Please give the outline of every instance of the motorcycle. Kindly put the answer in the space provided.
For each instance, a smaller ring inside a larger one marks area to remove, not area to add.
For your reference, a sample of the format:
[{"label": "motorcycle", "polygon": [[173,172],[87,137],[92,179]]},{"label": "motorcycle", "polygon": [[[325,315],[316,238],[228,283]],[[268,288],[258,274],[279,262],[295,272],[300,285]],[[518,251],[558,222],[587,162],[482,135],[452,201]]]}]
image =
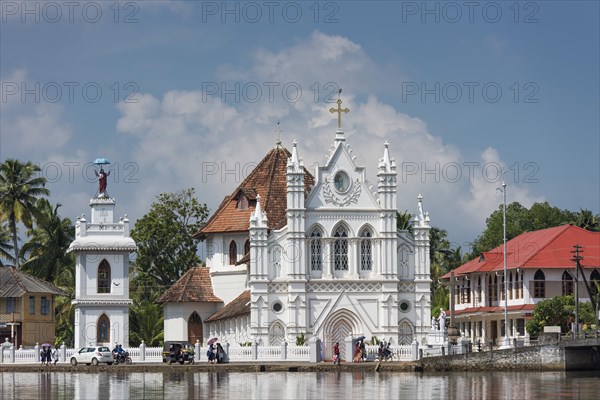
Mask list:
[{"label": "motorcycle", "polygon": [[124,363],[128,365],[132,363],[132,359],[127,351],[125,351],[121,353],[114,352],[116,353],[113,353],[114,364],[117,365],[120,363]]}]

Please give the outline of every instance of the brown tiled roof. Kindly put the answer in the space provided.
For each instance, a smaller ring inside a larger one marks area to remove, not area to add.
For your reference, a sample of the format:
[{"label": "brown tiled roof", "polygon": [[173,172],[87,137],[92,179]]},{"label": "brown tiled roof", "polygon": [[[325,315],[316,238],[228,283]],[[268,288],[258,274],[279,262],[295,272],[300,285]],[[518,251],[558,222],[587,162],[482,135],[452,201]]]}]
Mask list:
[{"label": "brown tiled roof", "polygon": [[177,302],[224,302],[214,295],[210,273],[210,269],[205,267],[192,267],[156,301],[156,303]]},{"label": "brown tiled roof", "polygon": [[[238,187],[233,191],[231,195],[226,197],[219,207],[206,224],[195,236],[202,240],[207,233],[240,232],[249,231],[249,219],[255,208],[256,195],[261,195],[261,207],[267,213],[269,229],[279,229],[285,226],[287,222],[286,212],[287,204],[286,172],[288,159],[292,154],[283,147],[278,145],[270,151]],[[252,202],[247,209],[237,209],[237,200],[240,193],[244,195]],[[314,184],[314,178],[305,168],[305,195],[307,195]]]},{"label": "brown tiled roof", "polygon": [[249,314],[250,312],[250,302],[251,298],[249,289],[243,292],[236,298],[215,313],[205,320],[205,322],[214,322],[220,320],[231,318],[242,315]]},{"label": "brown tiled roof", "polygon": [[50,283],[43,281],[11,266],[7,266],[5,267],[0,267],[0,297],[20,297],[27,293],[46,293],[56,295],[66,296],[68,294]]},{"label": "brown tiled roof", "polygon": [[235,265],[248,264],[250,263],[250,253],[246,253]]}]

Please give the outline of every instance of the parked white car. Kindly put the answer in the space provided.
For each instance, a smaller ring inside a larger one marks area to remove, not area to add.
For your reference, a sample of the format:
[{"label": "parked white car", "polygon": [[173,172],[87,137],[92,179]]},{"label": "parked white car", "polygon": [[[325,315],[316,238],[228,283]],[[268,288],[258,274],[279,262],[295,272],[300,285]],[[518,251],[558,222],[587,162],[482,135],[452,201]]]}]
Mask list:
[{"label": "parked white car", "polygon": [[71,365],[75,366],[79,363],[84,363],[87,365],[94,364],[92,365],[97,365],[100,363],[106,363],[109,365],[113,365],[113,357],[111,352],[109,348],[104,346],[90,346],[82,348],[76,353],[71,357],[70,361]]}]

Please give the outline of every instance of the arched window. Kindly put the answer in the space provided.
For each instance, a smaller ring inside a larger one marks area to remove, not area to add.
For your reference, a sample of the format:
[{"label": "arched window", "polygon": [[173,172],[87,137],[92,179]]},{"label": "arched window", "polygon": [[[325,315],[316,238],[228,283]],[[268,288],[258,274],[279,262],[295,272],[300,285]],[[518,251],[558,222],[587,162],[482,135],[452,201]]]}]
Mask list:
[{"label": "arched window", "polygon": [[534,276],[534,292],[533,297],[538,298],[544,298],[545,296],[545,275],[542,270],[537,270]]},{"label": "arched window", "polygon": [[237,262],[237,246],[235,241],[233,239],[230,243],[229,248],[229,265],[235,265]]},{"label": "arched window", "polygon": [[372,259],[372,239],[371,241],[372,234],[370,230],[365,228],[361,231],[360,236],[360,255],[361,271],[371,271],[373,262]]},{"label": "arched window", "polygon": [[309,242],[310,250],[310,255],[311,271],[318,271],[322,270],[322,236],[320,230],[315,228],[311,231],[310,236]]},{"label": "arched window", "polygon": [[569,295],[573,295],[574,291],[574,287],[573,276],[568,272],[570,271],[564,271],[562,275],[562,295],[564,296]]},{"label": "arched window", "polygon": [[111,269],[109,264],[104,258],[98,267],[97,280],[97,293],[111,293]]},{"label": "arched window", "polygon": [[334,269],[337,271],[348,271],[348,239],[347,241],[348,234],[345,228],[341,225],[336,228],[334,235],[335,240],[334,243]]},{"label": "arched window", "polygon": [[251,240],[247,239],[244,245],[244,255],[251,253],[250,252],[250,241]]},{"label": "arched window", "polygon": [[97,325],[97,337],[96,342],[101,343],[106,343],[110,341],[109,330],[110,325],[110,321],[106,314],[102,314],[98,320]]},{"label": "arched window", "polygon": [[198,313],[195,310],[188,319],[188,342],[195,344],[198,340],[202,345],[203,341],[203,326],[202,321]]},{"label": "arched window", "polygon": [[524,274],[523,270],[520,270],[517,274],[518,283],[517,286],[517,292],[518,298],[523,298],[523,278]]}]

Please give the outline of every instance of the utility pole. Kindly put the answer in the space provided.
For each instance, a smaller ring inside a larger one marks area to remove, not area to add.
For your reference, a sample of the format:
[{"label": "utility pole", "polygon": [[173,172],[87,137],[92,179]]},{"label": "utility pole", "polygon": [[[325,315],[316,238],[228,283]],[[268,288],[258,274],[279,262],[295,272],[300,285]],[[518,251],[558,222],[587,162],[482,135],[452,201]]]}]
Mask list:
[{"label": "utility pole", "polygon": [[583,252],[583,247],[578,244],[574,246],[575,250],[570,252],[574,254],[573,259],[570,259],[576,263],[575,288],[575,326],[573,332],[577,338],[579,331],[579,293],[578,286],[579,277],[580,261],[584,258],[579,254]]}]

